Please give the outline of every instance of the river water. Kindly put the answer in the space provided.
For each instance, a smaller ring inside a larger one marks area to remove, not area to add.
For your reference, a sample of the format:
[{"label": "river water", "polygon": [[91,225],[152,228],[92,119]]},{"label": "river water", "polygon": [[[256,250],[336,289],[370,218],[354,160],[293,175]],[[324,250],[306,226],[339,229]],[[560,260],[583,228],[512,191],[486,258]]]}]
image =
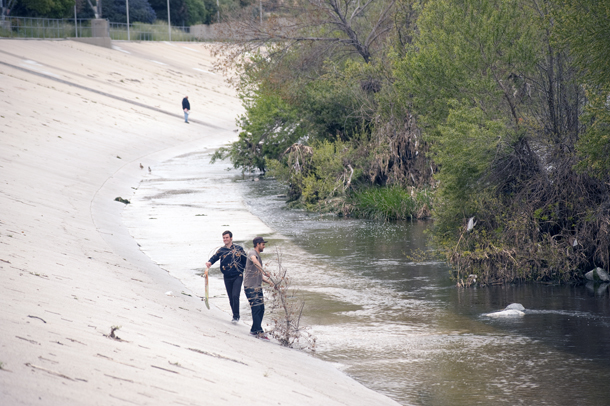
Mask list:
[{"label": "river water", "polygon": [[[209,151],[200,151],[170,160],[154,169],[160,175],[148,179],[140,185],[131,202],[147,204],[148,210],[131,211],[123,217],[134,237],[152,259],[168,270],[185,268],[184,258],[200,256],[189,244],[175,242],[193,236],[188,229],[196,226],[191,220],[181,223],[174,214],[177,210],[198,213],[205,206],[202,191],[211,182],[221,183],[240,196],[248,209],[272,229],[263,259],[266,264],[279,248],[283,264],[305,301],[304,320],[317,340],[315,356],[333,363],[366,386],[390,397],[404,405],[610,405],[610,297],[607,286],[561,286],[536,284],[460,289],[450,280],[448,267],[440,262],[415,263],[409,258],[416,250],[427,250],[425,231],[431,222],[382,222],[339,218],[286,209],[281,194],[285,193],[284,187],[273,180],[243,178],[234,172],[224,170],[226,164],[209,165]],[[492,318],[484,314],[500,310],[514,301],[526,307],[526,315],[514,318]],[[168,222],[150,221],[151,210],[155,213],[154,219],[171,218]],[[177,277],[188,283],[189,278],[176,272]],[[245,308],[241,311],[246,323],[249,311]]]}]

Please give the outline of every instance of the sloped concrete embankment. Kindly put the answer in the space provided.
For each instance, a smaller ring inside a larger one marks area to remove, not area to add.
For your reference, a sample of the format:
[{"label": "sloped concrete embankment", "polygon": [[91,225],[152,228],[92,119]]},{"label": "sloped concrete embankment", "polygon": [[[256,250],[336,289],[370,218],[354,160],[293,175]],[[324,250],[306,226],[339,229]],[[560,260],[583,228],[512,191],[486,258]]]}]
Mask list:
[{"label": "sloped concrete embankment", "polygon": [[[139,182],[157,162],[191,148],[214,148],[234,138],[234,118],[241,110],[235,96],[211,70],[211,56],[197,44],[120,44],[112,50],[69,41],[30,41],[0,40],[0,306],[0,405],[163,404],[242,404],[323,405],[396,404],[388,399],[361,386],[330,365],[305,354],[249,338],[246,326],[232,326],[219,308],[205,309],[200,299],[144,256],[119,220],[123,204],[113,200],[118,196],[128,199]],[[179,102],[187,93],[193,106],[191,126],[183,123]]]}]

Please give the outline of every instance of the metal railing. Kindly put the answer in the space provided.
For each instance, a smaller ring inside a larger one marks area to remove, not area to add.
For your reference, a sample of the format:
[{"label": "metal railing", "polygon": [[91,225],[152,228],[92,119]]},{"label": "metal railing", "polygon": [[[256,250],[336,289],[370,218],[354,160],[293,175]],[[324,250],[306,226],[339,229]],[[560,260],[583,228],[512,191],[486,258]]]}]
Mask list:
[{"label": "metal railing", "polygon": [[41,18],[19,17],[8,17],[4,20],[0,21],[0,37],[23,38],[41,38],[46,39],[76,37],[91,37],[91,28],[90,19],[57,19]]},{"label": "metal railing", "polygon": [[[52,39],[82,37],[92,37],[91,19],[58,19],[23,17],[7,17],[0,21],[0,38],[31,38]],[[129,32],[126,23],[117,23],[109,22],[110,39],[115,40],[152,41],[170,41],[170,34],[167,25],[162,23],[149,24],[139,23],[133,23],[129,25]],[[190,27],[171,26],[171,41],[199,41],[196,37],[190,34]]]}]

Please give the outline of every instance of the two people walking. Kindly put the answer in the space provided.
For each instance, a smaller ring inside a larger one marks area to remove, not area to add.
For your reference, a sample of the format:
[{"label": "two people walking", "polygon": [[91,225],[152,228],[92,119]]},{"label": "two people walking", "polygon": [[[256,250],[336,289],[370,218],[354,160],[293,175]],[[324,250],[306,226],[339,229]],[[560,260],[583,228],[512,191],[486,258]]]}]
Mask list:
[{"label": "two people walking", "polygon": [[246,254],[242,247],[233,244],[231,231],[225,231],[222,235],[224,244],[206,263],[205,277],[208,275],[208,269],[220,259],[220,269],[223,274],[224,281],[232,312],[232,322],[237,323],[240,318],[239,300],[242,283],[251,308],[253,322],[250,334],[258,338],[267,339],[261,325],[264,314],[264,300],[262,286],[263,281],[273,286],[270,276],[264,269],[260,255],[263,251],[267,242],[261,237],[253,238],[253,248]]}]

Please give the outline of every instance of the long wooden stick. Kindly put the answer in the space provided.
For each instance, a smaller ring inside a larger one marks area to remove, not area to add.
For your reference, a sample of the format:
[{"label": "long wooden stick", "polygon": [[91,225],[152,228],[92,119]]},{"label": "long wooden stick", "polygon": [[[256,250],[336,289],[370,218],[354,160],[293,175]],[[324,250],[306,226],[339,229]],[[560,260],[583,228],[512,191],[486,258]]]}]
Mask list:
[{"label": "long wooden stick", "polygon": [[205,274],[205,304],[208,309],[210,309],[209,302],[209,282],[208,278],[209,268],[207,268]]}]

